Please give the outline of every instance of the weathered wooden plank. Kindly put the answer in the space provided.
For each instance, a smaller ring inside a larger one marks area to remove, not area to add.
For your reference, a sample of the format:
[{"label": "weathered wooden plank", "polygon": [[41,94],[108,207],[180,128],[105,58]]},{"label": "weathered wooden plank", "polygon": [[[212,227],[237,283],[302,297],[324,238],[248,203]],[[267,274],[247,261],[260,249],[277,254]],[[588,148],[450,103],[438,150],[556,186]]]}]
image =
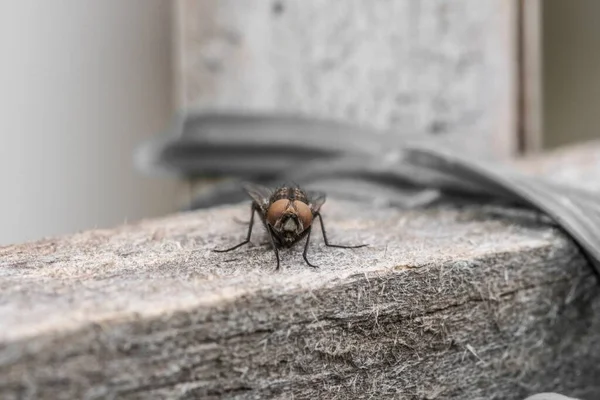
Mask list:
[{"label": "weathered wooden plank", "polygon": [[432,134],[452,138],[462,144],[461,150],[493,157],[505,157],[514,153],[517,147],[517,2],[504,0],[420,1],[352,1],[336,2],[317,0],[253,1],[181,0],[178,4],[176,78],[181,106],[187,109],[261,111],[305,114],[314,117],[336,118],[380,129],[393,129],[400,134],[413,133]]},{"label": "weathered wooden plank", "polygon": [[599,291],[587,265],[571,242],[554,228],[525,213],[486,206],[453,206],[409,211],[387,208],[365,209],[360,205],[336,199],[325,204],[325,219],[332,241],[371,244],[357,251],[325,248],[318,233],[308,255],[322,269],[312,270],[303,263],[300,248],[282,253],[283,272],[274,273],[274,257],[260,231],[252,245],[226,255],[210,252],[243,239],[246,228],[233,220],[248,218],[247,204],[187,213],[118,227],[0,248],[0,398],[291,398],[355,398],[368,397],[469,399],[482,398],[521,399],[532,393],[551,390],[583,398],[596,398],[600,393],[596,367],[600,361]]}]

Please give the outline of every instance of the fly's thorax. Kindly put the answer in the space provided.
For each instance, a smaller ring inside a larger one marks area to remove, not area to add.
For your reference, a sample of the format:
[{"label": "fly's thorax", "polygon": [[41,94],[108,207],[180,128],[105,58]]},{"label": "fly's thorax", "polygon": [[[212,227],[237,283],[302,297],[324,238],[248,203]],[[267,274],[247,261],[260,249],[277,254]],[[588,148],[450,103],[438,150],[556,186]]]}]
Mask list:
[{"label": "fly's thorax", "polygon": [[308,204],[308,197],[305,191],[299,188],[295,187],[290,187],[285,186],[277,188],[270,197],[271,203],[281,199],[298,200]]}]

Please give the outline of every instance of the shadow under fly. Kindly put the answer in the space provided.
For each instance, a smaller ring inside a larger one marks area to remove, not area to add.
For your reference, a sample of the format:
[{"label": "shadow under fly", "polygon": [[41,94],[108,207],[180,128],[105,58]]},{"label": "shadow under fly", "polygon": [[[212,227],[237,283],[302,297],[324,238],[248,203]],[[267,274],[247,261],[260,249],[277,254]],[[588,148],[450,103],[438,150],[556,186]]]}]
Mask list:
[{"label": "shadow under fly", "polygon": [[329,243],[320,211],[321,206],[325,203],[326,195],[321,192],[307,192],[297,187],[283,186],[273,190],[257,184],[243,184],[244,189],[252,199],[251,214],[247,235],[244,241],[230,248],[221,250],[214,249],[215,252],[229,252],[249,243],[253,229],[255,213],[258,213],[265,228],[276,256],[277,264],[276,271],[280,268],[279,248],[291,248],[297,242],[306,237],[303,255],[304,260],[312,268],[319,268],[308,261],[307,253],[313,221],[318,217],[320,221],[321,229],[326,246],[349,249],[365,247],[366,244],[352,246]]}]

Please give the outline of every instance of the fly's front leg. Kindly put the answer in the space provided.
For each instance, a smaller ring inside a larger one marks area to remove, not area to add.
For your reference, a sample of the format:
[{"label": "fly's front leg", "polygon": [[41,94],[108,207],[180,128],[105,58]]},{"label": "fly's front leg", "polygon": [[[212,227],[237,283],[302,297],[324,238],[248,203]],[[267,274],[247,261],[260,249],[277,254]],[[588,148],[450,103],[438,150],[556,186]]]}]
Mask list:
[{"label": "fly's front leg", "polygon": [[213,251],[218,252],[228,252],[236,249],[250,242],[253,226],[255,211],[256,213],[256,209],[254,205],[252,205],[251,210],[251,217],[249,222],[249,226],[246,239],[242,242],[232,247],[227,249],[221,250],[214,249]]},{"label": "fly's front leg", "polygon": [[303,257],[305,261],[309,266],[314,268],[318,268],[318,266],[310,263],[307,258],[307,252],[308,250],[310,237],[312,226],[308,228],[308,232],[306,242],[304,247],[303,256]]},{"label": "fly's front leg", "polygon": [[269,239],[275,253],[277,263],[276,270],[280,270],[280,259],[277,245],[276,244],[274,239],[272,230],[271,226],[267,224],[267,230],[269,234]]},{"label": "fly's front leg", "polygon": [[316,217],[318,217],[319,218],[323,236],[326,246],[340,248],[344,248],[348,249],[355,248],[359,248],[367,246],[367,244],[357,245],[354,246],[344,245],[333,244],[329,243],[324,226],[323,219],[320,213],[316,213]]}]

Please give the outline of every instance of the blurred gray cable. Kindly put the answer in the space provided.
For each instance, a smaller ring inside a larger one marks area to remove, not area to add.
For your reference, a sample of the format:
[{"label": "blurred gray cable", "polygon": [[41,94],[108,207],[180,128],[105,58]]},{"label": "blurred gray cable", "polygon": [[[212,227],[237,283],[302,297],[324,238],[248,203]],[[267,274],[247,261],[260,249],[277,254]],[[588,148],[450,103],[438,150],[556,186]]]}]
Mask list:
[{"label": "blurred gray cable", "polygon": [[425,135],[403,135],[377,131],[336,121],[322,120],[289,115],[220,113],[188,114],[177,119],[170,136],[145,143],[135,156],[138,168],[147,173],[165,173],[188,179],[203,178],[226,178],[208,191],[197,195],[189,208],[194,209],[239,202],[247,199],[239,184],[244,180],[273,186],[286,182],[299,184],[311,189],[325,189],[329,195],[408,208],[428,205],[447,197],[478,202],[503,202],[541,212],[548,216],[574,240],[588,260],[596,275],[600,280],[600,198],[594,193],[564,186],[520,173],[506,166],[468,158],[451,149],[451,144],[442,138]]}]

